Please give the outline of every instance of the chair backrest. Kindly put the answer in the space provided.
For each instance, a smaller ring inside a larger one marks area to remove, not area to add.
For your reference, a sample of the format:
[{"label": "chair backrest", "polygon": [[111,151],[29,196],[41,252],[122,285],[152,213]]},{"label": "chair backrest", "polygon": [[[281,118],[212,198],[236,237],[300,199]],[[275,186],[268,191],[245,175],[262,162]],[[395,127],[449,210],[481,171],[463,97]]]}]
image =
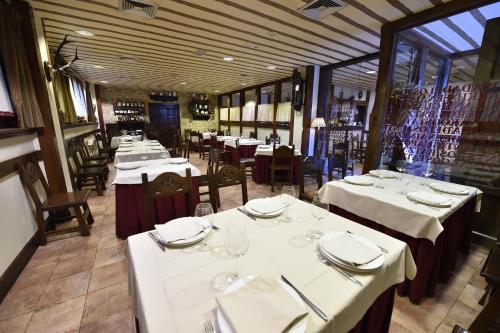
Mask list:
[{"label": "chair backrest", "polygon": [[213,135],[211,135],[210,138],[210,149],[217,149],[217,145],[218,141],[217,142],[217,137]]},{"label": "chair backrest", "polygon": [[214,210],[214,212],[217,212],[216,195],[218,189],[224,187],[239,185],[241,185],[242,193],[242,199],[244,205],[248,200],[248,195],[246,179],[245,168],[243,166],[239,168],[235,166],[231,165],[224,165],[217,171],[215,171],[211,168],[208,169],[209,177],[209,182],[210,200]]},{"label": "chair backrest", "polygon": [[51,193],[47,182],[36,159],[35,159],[24,164],[20,163],[16,165],[18,169],[20,174],[21,181],[28,191],[37,209],[41,208],[42,202],[38,192],[35,187],[35,183],[40,181],[46,196],[47,196]]},{"label": "chair backrest", "polygon": [[219,168],[219,161],[220,151],[216,148],[214,149],[210,149],[208,159],[208,169],[213,168],[214,171],[217,172]]},{"label": "chair backrest", "polygon": [[190,134],[190,139],[192,144],[196,144],[199,143],[199,133],[195,131],[191,131]]},{"label": "chair backrest", "polygon": [[156,216],[154,208],[154,200],[160,198],[184,194],[186,197],[187,211],[189,216],[194,215],[194,209],[191,171],[190,168],[186,168],[185,172],[187,176],[183,177],[176,173],[168,172],[163,173],[156,177],[153,181],[149,182],[147,173],[142,173],[142,182],[144,191],[145,209],[145,219],[151,229],[153,229],[156,222]]},{"label": "chair backrest", "polygon": [[184,132],[184,138],[187,139],[190,137],[191,129],[185,129]]},{"label": "chair backrest", "polygon": [[249,136],[250,138],[257,139],[257,137],[256,132],[252,131],[250,131]]},{"label": "chair backrest", "polygon": [[217,132],[217,136],[223,136],[224,134],[225,133],[221,130],[218,130]]},{"label": "chair backrest", "polygon": [[280,165],[287,164],[293,165],[293,160],[295,149],[295,145],[292,145],[292,147],[286,146],[282,146],[276,147],[276,144],[273,144],[272,166],[276,165]]}]

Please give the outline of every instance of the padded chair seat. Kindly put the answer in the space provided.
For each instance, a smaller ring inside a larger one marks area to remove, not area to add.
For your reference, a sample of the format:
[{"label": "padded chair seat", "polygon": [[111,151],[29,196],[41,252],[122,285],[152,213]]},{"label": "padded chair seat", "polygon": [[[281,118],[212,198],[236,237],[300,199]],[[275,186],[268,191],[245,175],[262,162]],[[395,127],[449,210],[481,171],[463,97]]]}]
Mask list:
[{"label": "padded chair seat", "polygon": [[51,209],[64,207],[68,207],[77,206],[85,204],[90,194],[90,190],[85,190],[81,191],[65,193],[56,193],[49,195],[46,201],[42,204],[42,208],[46,210]]}]

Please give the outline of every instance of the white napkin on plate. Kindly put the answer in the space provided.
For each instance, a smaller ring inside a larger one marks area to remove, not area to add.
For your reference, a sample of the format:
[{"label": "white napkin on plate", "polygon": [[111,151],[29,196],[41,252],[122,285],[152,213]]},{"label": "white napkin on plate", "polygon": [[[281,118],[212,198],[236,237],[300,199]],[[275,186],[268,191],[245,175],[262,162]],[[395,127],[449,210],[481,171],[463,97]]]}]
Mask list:
[{"label": "white napkin on plate", "polygon": [[429,205],[433,206],[442,207],[447,207],[451,206],[451,198],[435,193],[420,191],[416,192],[411,192],[407,194],[407,198],[410,200]]},{"label": "white napkin on plate", "polygon": [[126,162],[118,163],[115,165],[117,169],[124,170],[131,170],[139,168],[145,165],[144,164],[143,162],[139,162],[133,161],[135,162]]},{"label": "white napkin on plate", "polygon": [[269,332],[284,332],[301,317],[308,313],[306,309],[294,300],[292,297],[276,279],[269,274],[264,274],[253,279],[237,290],[228,294],[216,296],[216,301],[225,318],[229,322],[232,327],[234,332],[242,333]]},{"label": "white napkin on plate", "polygon": [[[201,220],[203,224],[208,223],[208,227],[211,223],[205,220],[193,217],[185,217],[172,220],[164,224],[156,224],[155,227],[158,232],[163,239],[167,242],[171,242],[180,239],[187,239],[195,236],[201,232],[200,227],[196,223],[196,219]],[[205,228],[205,225],[202,226]]]},{"label": "white napkin on plate", "polygon": [[247,202],[248,207],[254,211],[260,214],[267,214],[272,213],[284,208],[284,204],[279,201],[278,199],[274,198],[267,198],[263,199],[257,199],[251,200]]},{"label": "white napkin on plate", "polygon": [[344,232],[333,238],[325,241],[320,244],[321,248],[333,256],[347,263],[351,263],[357,265],[365,264],[372,261],[381,255],[380,251],[361,242],[354,236],[346,232]]},{"label": "white napkin on plate", "polygon": [[452,194],[463,195],[467,195],[469,194],[469,190],[459,185],[435,182],[430,182],[429,187],[435,190],[446,193]]},{"label": "white napkin on plate", "polygon": [[181,164],[186,163],[189,161],[185,158],[180,158],[181,157],[177,158],[167,158],[163,159],[164,163],[162,164]]},{"label": "white napkin on plate", "polygon": [[370,177],[364,176],[347,176],[343,178],[348,183],[358,185],[367,185],[365,186],[373,185],[373,179],[370,179]]}]

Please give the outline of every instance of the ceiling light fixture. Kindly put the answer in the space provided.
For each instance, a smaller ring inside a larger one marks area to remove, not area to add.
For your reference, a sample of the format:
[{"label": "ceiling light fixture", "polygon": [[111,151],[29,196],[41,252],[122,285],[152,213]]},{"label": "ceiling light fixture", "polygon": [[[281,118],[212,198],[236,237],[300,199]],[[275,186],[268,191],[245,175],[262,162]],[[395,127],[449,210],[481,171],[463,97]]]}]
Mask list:
[{"label": "ceiling light fixture", "polygon": [[104,67],[100,65],[93,65],[93,68],[99,69],[103,69]]},{"label": "ceiling light fixture", "polygon": [[266,67],[268,68],[267,69],[271,70],[275,70],[277,67],[274,65],[270,65]]},{"label": "ceiling light fixture", "polygon": [[241,83],[242,86],[245,86],[247,84],[245,83]]},{"label": "ceiling light fixture", "polygon": [[103,84],[110,82],[106,80],[102,80],[98,82],[103,83],[105,83]]},{"label": "ceiling light fixture", "polygon": [[254,43],[246,43],[245,45],[250,48],[255,49],[259,47]]},{"label": "ceiling light fixture", "polygon": [[86,30],[76,30],[74,31],[80,35],[87,37],[95,36],[94,35],[94,34]]},{"label": "ceiling light fixture", "polygon": [[234,59],[235,58],[228,56],[223,57],[223,60],[226,61],[233,61]]},{"label": "ceiling light fixture", "polygon": [[186,82],[182,82],[179,84],[184,85],[186,84]]},{"label": "ceiling light fixture", "polygon": [[370,71],[365,72],[368,74],[374,74],[378,72],[374,70],[370,70]]},{"label": "ceiling light fixture", "polygon": [[215,93],[219,93],[219,91],[217,90],[212,91]]}]

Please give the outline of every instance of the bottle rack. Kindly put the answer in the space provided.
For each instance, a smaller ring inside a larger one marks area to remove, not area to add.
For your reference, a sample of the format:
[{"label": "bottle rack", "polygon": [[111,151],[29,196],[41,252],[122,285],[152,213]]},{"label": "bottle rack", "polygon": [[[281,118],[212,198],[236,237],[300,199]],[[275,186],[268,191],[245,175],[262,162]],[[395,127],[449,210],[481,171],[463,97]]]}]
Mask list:
[{"label": "bottle rack", "polygon": [[171,91],[165,92],[153,92],[149,94],[149,96],[152,101],[167,102],[177,102],[178,98],[177,94],[175,91]]},{"label": "bottle rack", "polygon": [[113,108],[114,114],[118,117],[118,121],[122,122],[125,121],[144,121],[145,106],[145,102],[141,101],[118,101],[113,104]]},{"label": "bottle rack", "polygon": [[202,94],[192,94],[192,99],[189,105],[189,110],[192,115],[192,120],[208,120],[212,114],[216,113],[210,106],[208,99],[208,95]]}]

